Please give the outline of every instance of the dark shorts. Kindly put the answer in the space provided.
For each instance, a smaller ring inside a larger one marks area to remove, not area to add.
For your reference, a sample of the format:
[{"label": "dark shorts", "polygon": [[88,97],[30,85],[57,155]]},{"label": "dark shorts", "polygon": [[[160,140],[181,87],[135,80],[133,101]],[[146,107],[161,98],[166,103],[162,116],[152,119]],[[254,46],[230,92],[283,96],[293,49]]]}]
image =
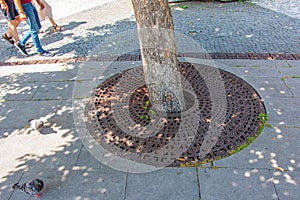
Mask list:
[{"label": "dark shorts", "polygon": [[1,9],[4,15],[7,20],[14,20],[17,18],[15,17],[19,15],[19,14],[16,9],[14,4],[12,0],[5,0],[6,3],[8,7],[8,12],[5,11]]}]

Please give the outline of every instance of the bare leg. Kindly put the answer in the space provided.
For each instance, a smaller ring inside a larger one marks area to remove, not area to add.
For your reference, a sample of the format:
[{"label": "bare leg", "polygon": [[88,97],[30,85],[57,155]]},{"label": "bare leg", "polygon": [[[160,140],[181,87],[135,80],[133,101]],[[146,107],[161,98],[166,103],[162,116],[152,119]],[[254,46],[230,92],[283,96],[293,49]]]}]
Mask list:
[{"label": "bare leg", "polygon": [[17,27],[20,23],[21,21],[18,15],[15,20],[10,20],[6,21],[8,22],[8,32],[5,34],[9,37],[13,37],[16,43],[17,42],[20,40],[20,39],[18,35]]},{"label": "bare leg", "polygon": [[17,28],[21,22],[20,16],[19,15],[15,17],[17,18],[15,19],[16,23],[17,24],[15,24]]},{"label": "bare leg", "polygon": [[56,31],[60,31],[61,30],[61,26],[60,28],[53,19],[54,18],[49,18],[49,20],[51,23],[53,27],[53,28],[54,33]]},{"label": "bare leg", "polygon": [[15,20],[11,20],[9,21],[8,22],[8,32],[12,35],[9,37],[13,37],[16,43],[17,42],[20,40],[20,39],[18,35],[17,29],[16,26],[16,22]]}]

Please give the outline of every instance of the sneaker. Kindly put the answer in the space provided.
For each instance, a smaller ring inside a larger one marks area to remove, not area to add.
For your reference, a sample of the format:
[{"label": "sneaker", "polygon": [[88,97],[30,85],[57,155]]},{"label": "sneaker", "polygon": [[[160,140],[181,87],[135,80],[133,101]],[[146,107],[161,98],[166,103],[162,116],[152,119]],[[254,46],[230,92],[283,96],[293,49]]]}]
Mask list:
[{"label": "sneaker", "polygon": [[17,42],[14,44],[15,46],[23,55],[28,56],[28,54],[25,48],[26,47],[22,45]]},{"label": "sneaker", "polygon": [[54,55],[49,52],[44,50],[42,53],[38,53],[39,56],[48,57],[54,57],[52,56]]}]

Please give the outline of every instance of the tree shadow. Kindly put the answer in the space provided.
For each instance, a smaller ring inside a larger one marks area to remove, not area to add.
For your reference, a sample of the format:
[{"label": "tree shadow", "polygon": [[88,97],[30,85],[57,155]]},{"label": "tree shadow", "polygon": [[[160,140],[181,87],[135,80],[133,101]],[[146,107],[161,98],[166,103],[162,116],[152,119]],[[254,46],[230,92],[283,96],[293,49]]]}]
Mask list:
[{"label": "tree shadow", "polygon": [[51,50],[57,52],[55,53],[57,56],[61,56],[67,53],[73,52],[71,53],[73,53],[75,57],[85,57],[97,47],[106,39],[116,34],[120,33],[129,29],[135,29],[137,24],[129,19],[125,19],[120,21],[119,21],[112,25],[113,24],[109,24],[102,26],[98,26],[86,29],[86,35],[84,36],[76,36],[75,41],[70,43],[65,44],[61,46],[52,48]]},{"label": "tree shadow", "polygon": [[[1,161],[0,184],[0,199],[34,199],[23,192],[13,190],[12,185],[19,181],[22,183],[33,179],[38,178],[44,181],[46,186],[43,192],[43,199],[94,199],[94,197],[104,199],[108,199],[117,193],[118,199],[123,199],[126,174],[114,171],[101,165],[98,160],[93,157],[87,152],[78,136],[73,119],[73,108],[71,98],[71,93],[66,92],[73,89],[71,84],[64,88],[55,84],[63,81],[63,85],[68,84],[73,81],[76,76],[78,68],[70,66],[68,69],[60,70],[64,65],[59,67],[49,66],[43,69],[44,65],[32,66],[31,70],[15,73],[8,72],[2,67],[4,74],[1,74],[0,81],[1,92],[0,113],[1,132],[0,143]],[[27,122],[28,118],[39,118],[44,119],[46,123],[46,127],[41,130],[42,134],[30,129]],[[66,91],[60,95],[54,95],[52,99],[48,99],[48,94],[51,89],[51,95],[58,93],[62,89]],[[54,84],[54,87],[49,87],[49,85]],[[40,91],[43,96],[39,97]],[[63,99],[59,97],[65,95]]]}]

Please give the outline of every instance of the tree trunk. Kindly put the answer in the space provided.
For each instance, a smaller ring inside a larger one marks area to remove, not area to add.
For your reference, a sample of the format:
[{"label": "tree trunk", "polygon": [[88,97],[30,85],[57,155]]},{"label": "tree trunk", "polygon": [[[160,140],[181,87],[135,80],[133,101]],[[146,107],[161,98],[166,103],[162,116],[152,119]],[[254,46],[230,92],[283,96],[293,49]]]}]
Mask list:
[{"label": "tree trunk", "polygon": [[177,51],[175,39],[174,27],[168,0],[132,0],[137,24],[140,44],[143,63],[143,67],[151,104],[155,110],[165,112],[180,112],[185,109],[185,105],[180,73],[178,69],[178,64]]}]

